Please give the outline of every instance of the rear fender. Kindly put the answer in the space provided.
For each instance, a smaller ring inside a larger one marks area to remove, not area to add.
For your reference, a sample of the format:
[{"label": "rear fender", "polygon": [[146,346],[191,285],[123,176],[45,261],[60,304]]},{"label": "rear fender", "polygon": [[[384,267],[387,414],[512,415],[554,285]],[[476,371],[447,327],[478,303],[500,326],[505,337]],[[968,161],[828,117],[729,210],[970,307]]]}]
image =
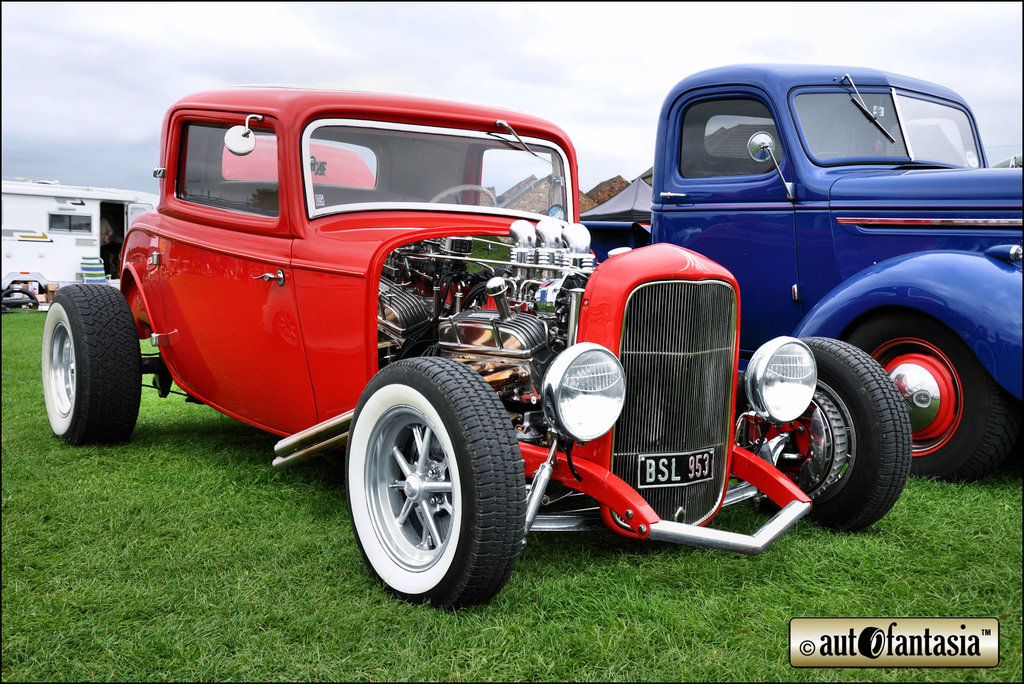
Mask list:
[{"label": "rear fender", "polygon": [[986,369],[1001,386],[1018,399],[1022,397],[1022,273],[1019,262],[1013,264],[981,253],[958,251],[932,251],[899,256],[874,265],[845,281],[823,297],[804,318],[794,332],[796,337],[819,336],[844,338],[865,318],[875,315],[899,315],[899,311],[909,309],[929,315],[953,330],[968,346]]}]

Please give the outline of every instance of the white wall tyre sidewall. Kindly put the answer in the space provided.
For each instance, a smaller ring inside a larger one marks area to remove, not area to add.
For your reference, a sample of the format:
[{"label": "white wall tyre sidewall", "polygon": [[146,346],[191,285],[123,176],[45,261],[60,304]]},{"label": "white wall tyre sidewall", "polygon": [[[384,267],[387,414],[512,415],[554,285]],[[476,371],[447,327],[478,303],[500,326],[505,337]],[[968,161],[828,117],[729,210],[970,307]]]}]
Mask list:
[{"label": "white wall tyre sidewall", "polygon": [[[61,414],[55,394],[59,390],[53,386],[51,373],[52,369],[51,363],[52,345],[54,332],[62,324],[70,339],[72,359],[77,355],[74,337],[71,333],[72,328],[66,310],[58,303],[53,303],[49,308],[45,321],[42,342],[42,353],[41,357],[43,391],[47,415],[53,433],[59,437],[64,436],[70,429],[75,413],[77,394],[77,386],[71,398],[71,405],[66,415]],[[76,386],[78,381],[76,372]]]},{"label": "white wall tyre sidewall", "polygon": [[[352,430],[348,448],[348,464],[346,476],[354,528],[367,560],[384,583],[396,591],[413,596],[424,595],[442,583],[451,569],[459,547],[463,516],[463,505],[458,461],[447,428],[436,410],[422,394],[407,385],[391,384],[382,387],[367,399]],[[366,463],[370,437],[380,418],[390,409],[399,406],[407,406],[419,412],[428,421],[436,439],[438,439],[447,455],[449,476],[453,486],[452,497],[452,519],[449,535],[442,555],[424,571],[412,571],[398,564],[391,556],[375,529],[366,490]]]}]

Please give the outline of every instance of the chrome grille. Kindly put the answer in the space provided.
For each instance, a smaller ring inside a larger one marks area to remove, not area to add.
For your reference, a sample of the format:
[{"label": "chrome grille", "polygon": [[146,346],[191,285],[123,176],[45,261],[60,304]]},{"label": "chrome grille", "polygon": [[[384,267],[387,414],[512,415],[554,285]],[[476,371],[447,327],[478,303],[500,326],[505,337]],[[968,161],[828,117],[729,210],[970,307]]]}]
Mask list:
[{"label": "chrome grille", "polygon": [[631,293],[625,308],[619,357],[626,373],[627,389],[626,403],[614,429],[612,472],[635,488],[639,485],[638,466],[640,455],[674,454],[712,448],[715,455],[712,479],[674,487],[646,488],[640,492],[662,519],[695,524],[705,521],[716,508],[724,491],[727,457],[731,442],[736,312],[736,296],[731,286],[721,281],[662,281],[644,284]]}]

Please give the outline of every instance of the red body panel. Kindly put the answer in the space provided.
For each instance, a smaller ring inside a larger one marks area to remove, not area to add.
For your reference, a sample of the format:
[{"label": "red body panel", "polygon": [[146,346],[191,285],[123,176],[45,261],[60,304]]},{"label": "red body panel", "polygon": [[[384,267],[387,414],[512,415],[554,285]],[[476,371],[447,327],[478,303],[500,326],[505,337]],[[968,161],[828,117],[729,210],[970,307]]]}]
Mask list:
[{"label": "red body panel", "polygon": [[[316,222],[317,240],[296,240],[293,255],[296,294],[309,367],[316,396],[320,422],[354,408],[363,389],[377,371],[377,285],[384,260],[396,247],[427,238],[458,235],[507,235],[510,219],[506,217],[401,211],[388,212],[366,212],[320,219]],[[362,326],[345,325],[342,321],[364,321]]]}]

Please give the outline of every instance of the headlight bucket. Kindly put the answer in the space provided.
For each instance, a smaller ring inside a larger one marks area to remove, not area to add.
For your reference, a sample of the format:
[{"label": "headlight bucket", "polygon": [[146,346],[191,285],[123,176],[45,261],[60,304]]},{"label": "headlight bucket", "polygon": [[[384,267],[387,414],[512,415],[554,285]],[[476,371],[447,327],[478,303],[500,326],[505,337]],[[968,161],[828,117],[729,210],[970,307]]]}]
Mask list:
[{"label": "headlight bucket", "polygon": [[604,435],[614,424],[621,412],[625,399],[625,374],[617,357],[605,347],[594,343],[583,342],[571,346],[553,360],[546,372],[541,385],[544,415],[550,425],[559,433],[579,441],[588,441]]},{"label": "headlight bucket", "polygon": [[800,417],[810,403],[817,384],[817,371],[813,353],[807,345],[797,338],[782,336],[769,341],[759,348],[748,363],[744,378],[747,397],[756,413],[777,423],[785,423]]}]

